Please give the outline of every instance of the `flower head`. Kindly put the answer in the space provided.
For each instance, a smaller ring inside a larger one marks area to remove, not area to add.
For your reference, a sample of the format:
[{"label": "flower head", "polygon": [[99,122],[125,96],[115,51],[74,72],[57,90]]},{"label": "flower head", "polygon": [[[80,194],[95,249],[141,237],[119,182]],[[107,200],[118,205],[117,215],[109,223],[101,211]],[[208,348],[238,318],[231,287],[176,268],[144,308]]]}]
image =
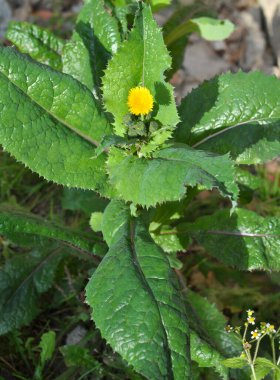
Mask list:
[{"label": "flower head", "polygon": [[133,88],[129,91],[129,95],[128,97],[127,104],[129,108],[130,113],[136,115],[136,116],[141,115],[146,115],[152,111],[153,107],[154,100],[152,95],[149,90],[145,87],[138,86]]},{"label": "flower head", "polygon": [[247,310],[248,317],[251,317],[254,313],[254,311],[250,309]]},{"label": "flower head", "polygon": [[271,323],[267,323],[266,326],[267,332],[272,333],[276,333],[275,326],[270,324]]},{"label": "flower head", "polygon": [[255,318],[251,316],[248,316],[247,320],[249,324],[255,325]]},{"label": "flower head", "polygon": [[252,339],[259,339],[261,335],[258,329],[253,330],[255,331],[251,331]]},{"label": "flower head", "polygon": [[228,324],[225,328],[225,331],[229,333],[233,331],[233,327],[229,325]]}]

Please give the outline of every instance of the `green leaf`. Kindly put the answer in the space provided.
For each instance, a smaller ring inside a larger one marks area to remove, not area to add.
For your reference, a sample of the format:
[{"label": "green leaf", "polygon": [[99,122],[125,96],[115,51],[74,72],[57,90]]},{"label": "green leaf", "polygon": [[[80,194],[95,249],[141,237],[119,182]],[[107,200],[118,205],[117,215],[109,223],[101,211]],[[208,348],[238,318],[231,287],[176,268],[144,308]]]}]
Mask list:
[{"label": "green leaf", "polygon": [[0,104],[0,142],[6,150],[37,173],[49,180],[68,186],[92,189],[104,194],[109,192],[106,182],[107,178],[104,167],[106,158],[104,154],[94,159],[96,146],[106,133],[110,133],[110,127],[90,92],[78,82],[69,76],[55,71],[34,61],[10,48],[0,48],[0,85],[1,89]]},{"label": "green leaf", "polygon": [[[188,334],[188,328],[185,313],[185,309],[180,294],[178,281],[163,252],[152,240],[142,220],[128,218],[124,221],[120,221],[120,226],[115,235],[108,253],[94,274],[86,288],[87,301],[93,309],[92,315],[95,322],[104,337],[116,352],[120,353],[124,359],[140,373],[151,380],[164,379],[190,379],[190,368]],[[111,212],[115,213],[118,204],[123,208],[119,210],[122,214],[125,207],[118,202],[111,207]],[[104,213],[104,218],[115,219],[108,211]],[[127,206],[127,215],[130,210]]]},{"label": "green leaf", "polygon": [[180,240],[179,236],[175,234],[170,234],[168,233],[172,227],[163,225],[158,226],[154,226],[152,225],[154,224],[150,225],[150,232],[152,237],[155,241],[165,252],[170,253],[175,253],[179,251],[184,251],[187,247],[189,244],[189,240],[188,238],[184,240]]},{"label": "green leaf", "polygon": [[183,100],[179,108],[181,122],[176,133],[176,140],[190,145],[197,148],[221,154],[229,152],[238,163],[247,164],[259,163],[271,159],[279,154],[280,142],[279,122],[280,116],[280,104],[279,100],[280,88],[280,81],[274,77],[271,77],[259,72],[252,72],[248,74],[240,72],[236,74],[225,74],[204,83],[196,89]]},{"label": "green leaf", "polygon": [[39,347],[41,350],[40,357],[40,361],[43,368],[45,364],[45,363],[52,358],[55,349],[56,337],[56,333],[53,331],[48,331],[42,335],[39,343]]},{"label": "green leaf", "polygon": [[109,247],[116,241],[114,240],[119,240],[120,236],[122,236],[123,226],[126,225],[127,221],[130,217],[130,211],[128,207],[121,201],[111,201],[106,208],[103,215],[102,224],[102,230],[103,236],[105,240]]},{"label": "green leaf", "polygon": [[192,291],[188,290],[185,294],[185,298],[187,303],[189,322],[191,329],[198,334],[201,339],[207,342],[224,357],[236,355],[240,354],[242,350],[242,346],[237,335],[227,333],[225,330],[226,320],[223,314],[217,309],[216,305],[210,303],[207,299]]},{"label": "green leaf", "polygon": [[248,360],[247,362],[246,358],[240,357],[235,357],[227,359],[226,359],[222,361],[222,364],[227,367],[232,368],[242,368],[248,365]]},{"label": "green leaf", "polygon": [[192,224],[182,224],[176,227],[180,233],[185,233],[189,234],[200,244],[205,247],[208,253],[224,263],[242,270],[259,270],[280,271],[280,265],[279,253],[280,245],[280,222],[278,217],[262,217],[251,211],[243,209],[236,209],[234,213],[230,216],[229,210],[221,210],[210,216],[206,216],[199,218]]},{"label": "green leaf", "polygon": [[250,189],[255,190],[259,189],[262,185],[263,184],[263,180],[260,177],[253,174],[247,170],[242,169],[240,168],[236,168],[236,181],[240,184]]},{"label": "green leaf", "polygon": [[108,168],[110,181],[124,200],[149,207],[154,206],[158,203],[169,201],[180,200],[186,193],[186,186],[190,186],[201,185],[202,188],[209,189],[218,188],[222,195],[229,197],[235,202],[237,198],[238,189],[234,181],[234,167],[232,162],[227,155],[223,156],[217,156],[208,152],[199,151],[191,148],[186,145],[181,144],[167,147],[154,153],[152,159],[139,158],[136,156],[129,155],[123,150],[116,148],[111,148],[108,161]]},{"label": "green leaf", "polygon": [[165,39],[167,46],[173,43],[184,36],[188,35],[194,32],[199,34],[203,38],[210,41],[223,40],[227,38],[231,35],[234,30],[234,25],[228,20],[221,20],[208,17],[200,17],[191,19],[180,25],[168,34]]},{"label": "green leaf", "polygon": [[172,0],[149,0],[148,2],[150,3],[153,8],[153,11],[156,11],[162,8],[162,7],[166,7],[166,6],[170,5]]},{"label": "green leaf", "polygon": [[[171,65],[171,59],[164,44],[162,35],[160,30],[153,18],[150,7],[139,3],[140,9],[136,17],[134,27],[130,33],[127,41],[123,42],[118,51],[109,62],[103,81],[103,87],[104,101],[107,111],[111,112],[115,119],[115,128],[116,134],[123,136],[126,131],[126,127],[123,123],[124,116],[129,112],[127,102],[128,95],[131,88],[142,85],[148,88],[154,97],[154,110],[152,114],[154,119],[159,121],[164,126],[170,126],[174,128],[179,121],[176,108],[172,86],[164,81],[164,73]],[[155,65],[155,57],[157,58]]]},{"label": "green leaf", "polygon": [[[163,31],[165,42],[169,35],[181,24],[186,22],[192,18],[204,16],[210,16],[215,17],[216,15],[213,11],[213,7],[211,8],[203,3],[202,1],[198,0],[193,3],[193,4],[185,6],[178,6],[176,10],[166,22],[163,26]],[[168,78],[171,78],[176,71],[181,67],[185,53],[185,50],[189,40],[188,35],[183,35],[182,37],[177,39],[173,42],[168,44],[168,50],[172,58],[172,66],[167,75]]]},{"label": "green leaf", "polygon": [[17,256],[7,261],[4,267],[0,269],[0,336],[14,329],[19,328],[31,322],[34,317],[36,317],[40,310],[38,299],[39,295],[47,291],[52,286],[55,276],[57,267],[65,255],[59,250],[51,246],[48,251],[42,249]]},{"label": "green leaf", "polygon": [[78,211],[82,211],[88,215],[91,215],[92,212],[103,212],[108,204],[108,200],[100,197],[95,192],[86,190],[74,189],[64,188],[63,192],[62,201],[62,206],[64,210]]},{"label": "green leaf", "polygon": [[196,362],[200,367],[205,368],[214,368],[217,373],[224,379],[227,380],[228,378],[228,371],[225,367],[221,362],[223,357],[219,352],[212,347],[210,343],[200,338],[199,335],[192,331],[191,332],[191,356],[192,360]]},{"label": "green leaf", "polygon": [[275,364],[271,361],[267,359],[262,357],[258,357],[255,362],[255,367],[254,365],[256,377],[257,380],[261,380],[263,379],[269,374],[271,370],[279,370]]},{"label": "green leaf", "polygon": [[100,97],[100,93],[101,77],[107,65],[108,60],[117,50],[121,40],[120,37],[117,20],[113,18],[110,14],[105,11],[104,2],[100,0],[86,0],[84,6],[79,15],[76,23],[76,27],[71,40],[66,45],[63,51],[63,71],[71,75],[87,86],[98,97]]},{"label": "green leaf", "polygon": [[85,236],[68,228],[57,225],[39,217],[36,215],[22,211],[14,210],[11,208],[6,208],[0,207],[0,234],[7,236],[12,240],[17,235],[32,235],[37,237],[41,237],[45,239],[50,239],[61,242],[61,243],[79,250],[80,249],[91,252],[94,244]]},{"label": "green leaf", "polygon": [[228,379],[228,372],[221,363],[227,356],[234,355],[238,355],[242,349],[240,342],[235,335],[226,333],[225,329],[224,329],[226,321],[224,317],[213,304],[209,303],[205,298],[194,292],[188,290],[185,294],[185,298],[186,302],[188,319],[191,331],[191,354],[192,360],[197,362],[200,367],[213,367],[220,375],[223,379]]},{"label": "green leaf", "polygon": [[90,226],[91,228],[94,232],[98,232],[102,230],[102,226],[103,214],[102,212],[95,212],[91,214],[90,222]]},{"label": "green leaf", "polygon": [[93,357],[91,352],[86,348],[76,345],[68,345],[60,347],[60,350],[63,355],[65,362],[68,367],[74,367],[92,369],[95,367],[100,367],[100,363]]},{"label": "green leaf", "polygon": [[34,59],[40,62],[48,65],[57,70],[62,70],[62,64],[61,53],[64,45],[64,41],[57,37],[52,33],[35,25],[24,22],[16,22],[14,21],[9,23],[8,29],[5,37],[12,42],[22,53],[27,53]]}]

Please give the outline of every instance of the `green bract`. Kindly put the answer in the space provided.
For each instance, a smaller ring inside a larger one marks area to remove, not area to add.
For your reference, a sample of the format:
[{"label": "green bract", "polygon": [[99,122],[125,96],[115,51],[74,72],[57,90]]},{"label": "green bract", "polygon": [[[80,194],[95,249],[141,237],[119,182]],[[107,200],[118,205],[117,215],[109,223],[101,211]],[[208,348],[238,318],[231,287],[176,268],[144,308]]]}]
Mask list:
[{"label": "green bract", "polygon": [[[195,32],[209,40],[227,38],[233,29],[231,22],[216,20],[202,4],[182,8],[170,18],[161,31],[153,17],[151,8],[166,5],[170,1],[114,1],[86,0],[70,41],[64,42],[51,33],[29,24],[12,22],[6,37],[18,47],[0,47],[0,144],[7,152],[46,179],[68,187],[88,190],[83,199],[76,198],[77,190],[65,192],[64,203],[74,210],[81,208],[92,214],[91,225],[95,232],[102,232],[103,238],[92,232],[93,237],[71,231],[66,228],[35,217],[29,213],[0,207],[0,234],[13,241],[47,247],[7,261],[0,274],[0,335],[28,323],[40,312],[35,302],[52,284],[56,269],[67,253],[84,252],[90,258],[109,250],[93,274],[86,288],[86,301],[92,309],[92,316],[103,337],[136,371],[149,380],[192,380],[191,359],[202,367],[213,367],[220,378],[229,379],[228,367],[241,365],[224,360],[231,355],[238,355],[239,343],[221,331],[225,321],[216,308],[194,293],[182,290],[176,274],[181,265],[175,255],[178,250],[185,251],[192,242],[200,244],[206,251],[224,264],[243,270],[280,270],[280,224],[278,218],[264,217],[244,208],[238,198],[246,189],[253,193],[261,184],[251,173],[236,165],[261,163],[278,155],[280,146],[280,81],[258,72],[225,74],[204,83],[184,98],[177,110],[172,86],[166,80],[180,67],[183,51],[190,33]],[[153,110],[146,116],[129,115],[127,100],[130,89],[138,86],[146,86],[154,98]],[[219,200],[219,210],[191,208],[192,202],[200,192],[213,190]],[[105,198],[96,209],[91,203],[98,197],[90,191],[95,191]],[[86,351],[87,364],[93,362]],[[57,247],[63,248],[59,255],[55,255]],[[64,349],[70,359],[71,350]]]}]

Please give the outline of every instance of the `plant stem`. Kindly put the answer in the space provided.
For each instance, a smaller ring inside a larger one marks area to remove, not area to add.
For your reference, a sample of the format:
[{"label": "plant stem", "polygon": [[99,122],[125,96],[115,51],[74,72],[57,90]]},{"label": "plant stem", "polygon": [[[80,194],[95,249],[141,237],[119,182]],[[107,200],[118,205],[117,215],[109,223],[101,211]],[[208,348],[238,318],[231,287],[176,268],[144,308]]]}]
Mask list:
[{"label": "plant stem", "polygon": [[276,364],[276,356],[275,347],[274,340],[271,336],[270,338],[271,342],[272,354],[273,359],[273,363]]},{"label": "plant stem", "polygon": [[246,336],[248,328],[248,323],[245,324],[245,329],[243,335],[243,344],[245,342],[246,338]]},{"label": "plant stem", "polygon": [[257,357],[258,349],[259,351],[259,346],[261,341],[264,336],[264,334],[261,338],[260,336],[260,340],[259,338],[256,345],[256,347],[253,360],[253,365],[255,362]]},{"label": "plant stem", "polygon": [[257,380],[256,373],[255,374],[254,364],[252,360],[251,353],[250,355],[250,350],[245,350],[245,352],[247,356],[248,360],[251,370],[253,376],[253,380]]}]

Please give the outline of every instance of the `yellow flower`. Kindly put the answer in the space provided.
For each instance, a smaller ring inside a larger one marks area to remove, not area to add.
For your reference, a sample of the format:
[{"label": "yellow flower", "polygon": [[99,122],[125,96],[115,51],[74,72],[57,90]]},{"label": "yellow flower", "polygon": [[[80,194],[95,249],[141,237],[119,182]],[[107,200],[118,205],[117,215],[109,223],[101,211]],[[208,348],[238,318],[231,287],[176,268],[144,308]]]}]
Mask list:
[{"label": "yellow flower", "polygon": [[276,333],[275,326],[270,324],[271,323],[267,323],[266,326],[268,332],[272,333]]},{"label": "yellow flower", "polygon": [[228,333],[233,331],[233,327],[229,325],[228,324],[225,328],[226,332],[228,332]]},{"label": "yellow flower", "polygon": [[139,115],[146,115],[150,112],[152,111],[154,102],[153,97],[149,90],[145,87],[137,86],[139,87],[132,88],[129,92],[127,103],[130,113],[138,116]]},{"label": "yellow flower", "polygon": [[250,309],[248,309],[247,312],[248,316],[251,317],[253,315],[254,311]]},{"label": "yellow flower", "polygon": [[255,325],[255,318],[251,316],[250,315],[247,319],[248,323],[254,325]]},{"label": "yellow flower", "polygon": [[251,332],[252,338],[253,339],[259,339],[261,335],[259,331],[256,329],[255,330]]}]

